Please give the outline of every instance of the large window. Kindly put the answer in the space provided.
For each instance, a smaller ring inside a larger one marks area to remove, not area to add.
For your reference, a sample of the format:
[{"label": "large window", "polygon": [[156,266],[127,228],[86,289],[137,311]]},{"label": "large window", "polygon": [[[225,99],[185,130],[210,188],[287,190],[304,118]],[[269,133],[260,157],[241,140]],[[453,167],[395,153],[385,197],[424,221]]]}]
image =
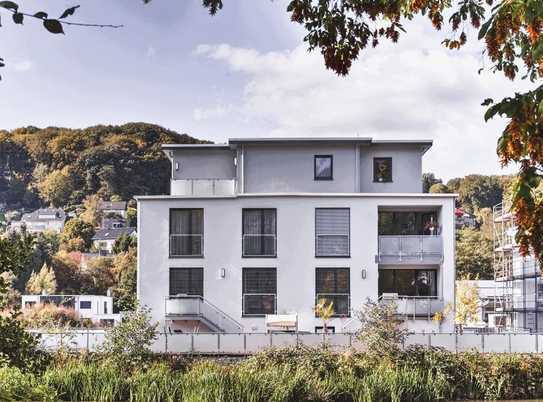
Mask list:
[{"label": "large window", "polygon": [[350,272],[349,268],[316,268],[316,302],[317,304],[325,299],[327,303],[332,302],[335,316],[350,316]]},{"label": "large window", "polygon": [[243,268],[242,298],[243,316],[260,316],[268,314],[276,314],[277,279],[275,268]]},{"label": "large window", "polygon": [[392,182],[392,158],[388,157],[382,157],[378,158],[374,158],[373,162],[374,174],[374,182]]},{"label": "large window", "polygon": [[314,155],[314,180],[333,180],[333,155]]},{"label": "large window", "polygon": [[243,257],[276,257],[276,209],[243,209]]},{"label": "large window", "polygon": [[197,257],[203,255],[203,209],[172,209],[170,212],[170,257]]},{"label": "large window", "polygon": [[408,296],[431,297],[437,296],[437,270],[411,269],[383,269],[379,271],[379,295],[386,293],[396,293],[400,296]]},{"label": "large window", "polygon": [[203,268],[170,268],[169,293],[171,296],[182,295],[192,295],[203,296]]},{"label": "large window", "polygon": [[379,235],[437,235],[440,231],[437,217],[438,215],[437,211],[410,211],[379,211],[378,216],[378,231]]},{"label": "large window", "polygon": [[316,257],[350,257],[350,210],[347,208],[316,208],[316,220],[315,224],[316,232]]}]

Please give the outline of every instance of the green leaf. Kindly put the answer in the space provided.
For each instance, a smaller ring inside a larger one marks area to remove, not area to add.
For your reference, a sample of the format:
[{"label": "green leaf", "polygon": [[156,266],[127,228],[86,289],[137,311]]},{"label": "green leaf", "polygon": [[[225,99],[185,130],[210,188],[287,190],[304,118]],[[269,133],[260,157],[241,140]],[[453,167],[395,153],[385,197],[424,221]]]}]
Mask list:
[{"label": "green leaf", "polygon": [[481,105],[482,106],[488,106],[492,104],[493,104],[493,99],[489,98],[486,98]]},{"label": "green leaf", "polygon": [[501,104],[497,104],[495,105],[494,105],[487,110],[484,116],[485,122],[494,117],[500,110],[502,105]]},{"label": "green leaf", "polygon": [[46,19],[48,16],[48,14],[42,11],[36,13],[35,12],[34,17],[42,19]]},{"label": "green leaf", "polygon": [[496,15],[492,15],[489,20],[484,23],[481,27],[478,34],[478,40],[480,40],[484,38],[494,19],[494,16]]},{"label": "green leaf", "polygon": [[18,5],[15,3],[11,1],[0,1],[0,7],[8,9],[15,10],[15,12],[18,8]]},{"label": "green leaf", "polygon": [[60,19],[61,19],[65,18],[74,14],[76,9],[80,7],[80,5],[76,5],[78,6],[74,6],[65,10],[59,18]]},{"label": "green leaf", "polygon": [[64,34],[63,28],[61,23],[57,20],[55,19],[45,19],[43,23],[44,27],[51,33],[56,34]]},{"label": "green leaf", "polygon": [[12,18],[15,24],[23,24],[23,20],[24,18],[23,14],[17,12],[13,14]]}]

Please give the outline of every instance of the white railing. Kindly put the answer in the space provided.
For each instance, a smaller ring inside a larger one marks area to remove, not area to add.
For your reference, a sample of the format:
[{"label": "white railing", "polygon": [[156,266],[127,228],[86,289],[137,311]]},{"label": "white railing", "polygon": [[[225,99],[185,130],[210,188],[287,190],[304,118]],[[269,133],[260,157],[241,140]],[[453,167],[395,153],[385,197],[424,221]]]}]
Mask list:
[{"label": "white railing", "polygon": [[206,324],[219,332],[238,332],[243,331],[243,326],[233,318],[213,304],[199,295],[179,295],[177,296],[168,296],[165,300],[165,316],[170,319],[197,319],[202,321]]},{"label": "white railing", "polygon": [[378,300],[382,303],[395,303],[397,306],[397,314],[408,319],[426,318],[427,320],[431,320],[435,313],[442,312],[445,307],[443,299],[435,296],[400,296],[390,297],[380,296]]},{"label": "white railing", "polygon": [[244,234],[242,239],[243,251],[243,256],[245,257],[249,256],[260,257],[275,257],[277,252],[277,240],[275,234]]},{"label": "white railing", "polygon": [[380,263],[426,263],[428,264],[441,263],[443,256],[443,240],[441,235],[379,235],[379,250],[378,259]]},{"label": "white railing", "polygon": [[[252,316],[259,317],[263,316],[267,314],[276,314],[277,310],[277,295],[274,293],[244,293],[242,299],[242,306],[243,316],[250,317]],[[247,313],[247,299],[256,297],[265,297],[272,298],[273,307],[273,311],[268,311],[260,313]]]},{"label": "white railing", "polygon": [[236,191],[236,179],[231,179],[171,179],[171,195],[190,196],[225,196],[234,195]]},{"label": "white railing", "polygon": [[[225,355],[247,355],[259,352],[271,347],[280,347],[302,345],[315,347],[326,344],[334,350],[340,351],[350,348],[362,352],[366,346],[352,333],[330,333],[326,334],[304,333],[178,333],[159,332],[151,349],[156,353],[204,354]],[[413,333],[407,336],[404,346],[419,345],[430,347],[441,347],[453,352],[478,351],[484,353],[543,353],[543,334],[505,333],[478,334],[466,333]],[[103,342],[107,332],[103,330],[70,330],[62,332],[28,331],[40,337],[39,341],[42,349],[55,350],[62,347],[80,350],[96,351]]]},{"label": "white railing", "polygon": [[[203,245],[204,239],[203,234],[170,234],[170,256],[174,257],[191,256],[203,256]],[[187,250],[183,250],[183,240],[188,238],[191,243],[195,239],[197,239],[197,243],[192,243],[190,246],[191,251],[189,254]]]}]

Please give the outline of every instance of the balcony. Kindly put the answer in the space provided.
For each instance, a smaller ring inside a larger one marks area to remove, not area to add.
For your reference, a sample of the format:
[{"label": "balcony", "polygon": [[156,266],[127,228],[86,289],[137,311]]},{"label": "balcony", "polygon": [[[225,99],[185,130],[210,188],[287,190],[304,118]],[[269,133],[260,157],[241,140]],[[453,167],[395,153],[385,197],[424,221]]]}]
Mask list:
[{"label": "balcony", "polygon": [[236,189],[236,179],[184,179],[182,180],[171,180],[171,195],[186,196],[226,196],[235,195]]},{"label": "balcony", "polygon": [[380,235],[378,241],[378,254],[375,258],[379,264],[413,264],[428,265],[441,264],[443,257],[443,240],[441,235]]},{"label": "balcony", "polygon": [[397,307],[397,315],[406,319],[424,319],[431,320],[435,313],[440,312],[444,310],[444,303],[443,299],[433,296],[400,296],[394,293],[384,293],[379,299],[380,302],[386,304],[391,303],[395,303]]},{"label": "balcony", "polygon": [[168,320],[198,320],[202,322],[214,332],[238,333],[243,331],[243,326],[234,319],[204,298],[198,295],[179,295],[175,296],[168,296],[165,300],[165,315]]}]

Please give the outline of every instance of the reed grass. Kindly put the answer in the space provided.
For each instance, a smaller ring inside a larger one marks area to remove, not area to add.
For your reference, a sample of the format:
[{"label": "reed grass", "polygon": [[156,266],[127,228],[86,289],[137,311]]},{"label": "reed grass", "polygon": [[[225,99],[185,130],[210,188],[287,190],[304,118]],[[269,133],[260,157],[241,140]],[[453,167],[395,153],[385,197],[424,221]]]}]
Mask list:
[{"label": "reed grass", "polygon": [[305,348],[291,348],[267,351],[236,364],[222,364],[209,359],[192,362],[180,368],[166,362],[149,361],[136,369],[121,367],[110,360],[76,357],[58,360],[42,374],[25,373],[15,368],[0,368],[0,400],[29,400],[169,402],[178,401],[194,402],[207,401],[275,402],[314,401],[365,402],[375,401],[390,402],[433,401],[463,399],[526,399],[543,397],[543,357],[538,355],[484,355],[476,353],[454,354],[439,350],[410,350],[397,361],[372,358],[366,355],[353,353],[335,354],[328,350]]}]

